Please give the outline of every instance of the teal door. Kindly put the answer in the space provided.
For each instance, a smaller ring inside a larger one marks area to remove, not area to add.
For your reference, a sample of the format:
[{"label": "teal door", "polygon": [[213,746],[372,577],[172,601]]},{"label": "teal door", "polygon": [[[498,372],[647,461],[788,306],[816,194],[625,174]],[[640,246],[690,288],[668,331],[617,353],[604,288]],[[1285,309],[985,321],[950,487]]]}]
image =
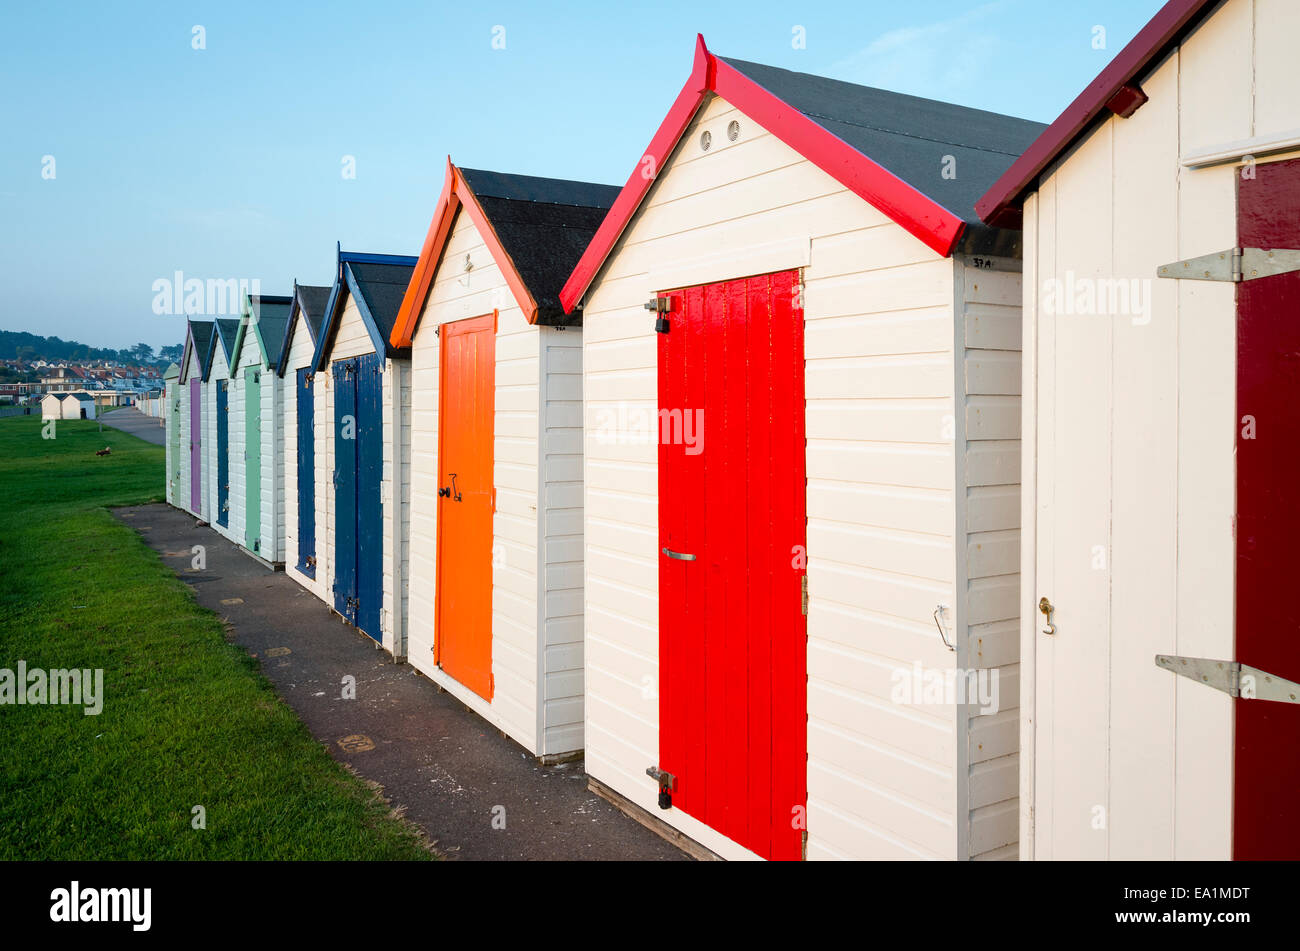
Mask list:
[{"label": "teal door", "polygon": [[261,478],[261,423],[260,368],[248,368],[245,373],[244,409],[245,413],[245,460],[246,504],[245,545],[251,551],[260,552]]}]

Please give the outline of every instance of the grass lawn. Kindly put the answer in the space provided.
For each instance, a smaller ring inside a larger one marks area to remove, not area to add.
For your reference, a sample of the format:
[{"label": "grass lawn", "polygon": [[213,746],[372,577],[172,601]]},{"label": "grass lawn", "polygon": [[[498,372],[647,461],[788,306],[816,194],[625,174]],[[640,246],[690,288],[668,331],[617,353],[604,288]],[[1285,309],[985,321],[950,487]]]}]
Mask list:
[{"label": "grass lawn", "polygon": [[[0,859],[413,859],[430,857],[415,833],[395,818],[366,784],[333,761],[258,670],[257,662],[225,639],[220,618],[197,604],[192,593],[131,530],[114,519],[105,507],[164,500],[164,449],[91,421],[59,421],[55,440],[42,439],[42,422],[35,416],[0,419],[0,668],[87,668],[104,670],[103,712],[90,717],[78,706],[0,704]],[[192,829],[192,808],[206,809],[206,830]],[[107,444],[112,455],[93,455]]]}]

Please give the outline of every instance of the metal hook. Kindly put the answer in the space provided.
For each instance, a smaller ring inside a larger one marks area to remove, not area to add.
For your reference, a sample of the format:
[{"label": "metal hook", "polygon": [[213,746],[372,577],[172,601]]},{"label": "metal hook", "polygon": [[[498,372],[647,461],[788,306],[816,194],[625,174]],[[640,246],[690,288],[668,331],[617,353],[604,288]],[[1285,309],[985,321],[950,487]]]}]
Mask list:
[{"label": "metal hook", "polygon": [[459,491],[456,483],[457,475],[456,473],[450,473],[451,483],[451,491],[454,501],[458,502],[462,501],[462,495]]},{"label": "metal hook", "polygon": [[1043,630],[1043,634],[1054,635],[1056,631],[1055,624],[1050,620],[1055,607],[1050,602],[1047,597],[1042,597],[1038,606],[1040,612],[1044,614],[1047,619],[1047,628]]},{"label": "metal hook", "polygon": [[946,647],[951,651],[955,652],[955,646],[949,642],[944,629],[940,620],[940,616],[941,612],[946,614],[947,606],[939,603],[933,613],[933,617],[942,640]]}]

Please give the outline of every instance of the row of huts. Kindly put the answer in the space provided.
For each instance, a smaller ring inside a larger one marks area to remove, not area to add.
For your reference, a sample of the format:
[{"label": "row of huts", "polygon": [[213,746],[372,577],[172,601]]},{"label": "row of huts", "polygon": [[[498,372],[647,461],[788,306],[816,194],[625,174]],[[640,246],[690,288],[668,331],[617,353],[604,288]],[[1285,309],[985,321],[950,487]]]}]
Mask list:
[{"label": "row of huts", "polygon": [[1290,807],[1300,762],[1296,612],[1283,586],[1300,509],[1289,483],[1300,435],[1292,297],[1300,237],[1300,117],[1290,90],[1300,18],[1284,0],[1172,1],[1051,126],[717,56],[698,41],[691,76],[622,188],[448,167],[419,257],[338,251],[331,284],[247,299],[241,316],[191,322],[168,416],[168,498],[302,584],[395,657],[405,660],[541,759],[583,755],[593,788],[723,858],[1250,858],[1300,855],[1300,813]]}]

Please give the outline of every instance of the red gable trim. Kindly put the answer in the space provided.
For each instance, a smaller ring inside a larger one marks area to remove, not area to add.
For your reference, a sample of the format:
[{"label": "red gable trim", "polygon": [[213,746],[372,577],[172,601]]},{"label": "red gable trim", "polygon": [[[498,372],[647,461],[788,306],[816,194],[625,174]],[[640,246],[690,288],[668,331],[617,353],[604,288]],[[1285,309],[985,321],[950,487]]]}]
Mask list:
[{"label": "red gable trim", "polygon": [[464,208],[482,237],[529,324],[537,322],[538,306],[473,193],[459,171],[448,157],[444,186],[429,229],[390,335],[391,346],[401,349],[410,346],[448,239],[457,211]]},{"label": "red gable trim", "polygon": [[708,51],[702,36],[698,36],[691,75],[561,292],[560,299],[566,312],[571,311],[589,287],[691,121],[707,93],[714,92],[939,253],[947,257],[965,226],[962,220],[724,62]]},{"label": "red gable trim", "polygon": [[[1094,121],[1135,77],[1193,28],[1219,0],[1169,0],[1142,30],[1035,141],[976,204],[976,211],[987,224],[1002,227],[1021,227],[1020,208],[1024,194],[1042,172],[1088,130]],[[1133,109],[1145,102],[1143,97]]]}]

